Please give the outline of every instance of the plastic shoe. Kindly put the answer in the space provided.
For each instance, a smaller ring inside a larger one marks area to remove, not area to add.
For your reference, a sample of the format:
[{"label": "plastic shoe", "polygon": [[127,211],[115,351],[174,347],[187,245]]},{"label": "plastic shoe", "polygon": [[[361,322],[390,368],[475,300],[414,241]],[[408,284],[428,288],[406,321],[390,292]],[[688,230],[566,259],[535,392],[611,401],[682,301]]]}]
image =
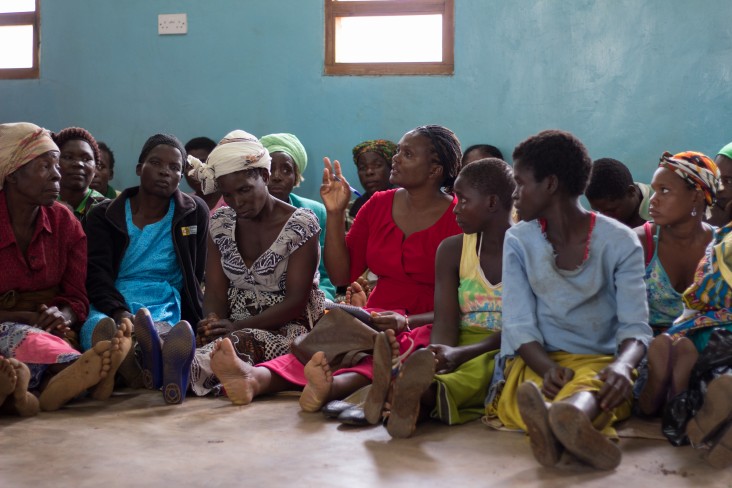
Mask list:
[{"label": "plastic shoe", "polygon": [[406,438],[412,435],[415,430],[419,414],[421,397],[434,380],[435,368],[435,360],[434,353],[426,349],[420,349],[413,354],[405,361],[401,370],[394,383],[394,393],[390,412],[387,423],[387,431],[393,438]]},{"label": "plastic shoe", "polygon": [[709,385],[704,399],[704,403],[696,415],[688,424],[686,433],[690,441],[694,447],[698,447],[712,438],[728,423],[732,420],[732,375],[724,375],[713,380]]},{"label": "plastic shoe", "polygon": [[549,424],[549,412],[541,392],[536,384],[530,381],[526,381],[519,386],[517,392],[517,399],[519,411],[523,420],[526,425],[532,451],[536,460],[542,465],[548,467],[554,466],[561,457],[563,448],[554,435]]},{"label": "plastic shoe", "polygon": [[191,365],[195,352],[195,336],[192,328],[187,321],[182,321],[175,325],[166,337],[162,348],[163,376],[163,394],[165,402],[169,404],[179,404],[185,399],[188,383]]},{"label": "plastic shoe", "polygon": [[92,346],[103,340],[109,340],[113,339],[118,329],[114,320],[109,317],[104,317],[98,321],[93,330],[91,340]]},{"label": "plastic shoe", "polygon": [[622,455],[618,446],[595,428],[590,420],[585,414],[572,404],[564,402],[553,403],[549,411],[549,423],[553,433],[566,450],[585,463],[602,470],[611,470],[616,468],[620,463]]},{"label": "plastic shoe", "polygon": [[155,328],[153,320],[148,310],[144,308],[140,308],[135,316],[135,335],[142,352],[141,363],[144,387],[148,389],[160,389],[163,383],[163,374],[162,353],[159,336]]}]

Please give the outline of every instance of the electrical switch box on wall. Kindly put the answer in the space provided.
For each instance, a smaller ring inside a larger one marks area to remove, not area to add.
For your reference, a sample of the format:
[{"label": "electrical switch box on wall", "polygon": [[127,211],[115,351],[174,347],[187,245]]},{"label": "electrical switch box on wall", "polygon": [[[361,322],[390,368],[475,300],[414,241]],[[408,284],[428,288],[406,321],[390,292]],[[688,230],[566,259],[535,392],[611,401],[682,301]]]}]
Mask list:
[{"label": "electrical switch box on wall", "polygon": [[174,35],[187,34],[187,14],[183,13],[177,14],[162,14],[158,15],[158,31],[159,35]]}]

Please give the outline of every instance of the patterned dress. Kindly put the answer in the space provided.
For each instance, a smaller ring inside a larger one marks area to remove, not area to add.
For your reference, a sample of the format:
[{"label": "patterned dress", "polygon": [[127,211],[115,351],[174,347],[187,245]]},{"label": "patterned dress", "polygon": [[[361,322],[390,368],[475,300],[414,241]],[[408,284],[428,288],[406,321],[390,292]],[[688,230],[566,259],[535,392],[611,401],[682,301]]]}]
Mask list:
[{"label": "patterned dress", "polygon": [[[661,226],[657,226],[656,234],[652,238],[654,252],[646,267],[644,279],[646,283],[649,312],[649,324],[652,328],[655,336],[666,331],[673,321],[681,315],[683,311],[682,294],[675,290],[658,256],[658,243]],[[644,227],[648,239],[650,235],[650,225],[648,222]]]},{"label": "patterned dress", "polygon": [[[287,267],[289,256],[303,245],[320,230],[316,216],[309,209],[296,209],[288,220],[271,246],[248,267],[239,253],[235,237],[236,213],[230,207],[222,207],[211,218],[210,233],[221,254],[222,267],[230,283],[228,294],[231,321],[243,320],[259,314],[284,300],[286,293]],[[256,364],[287,354],[294,339],[310,330],[324,312],[324,294],[318,287],[319,276],[316,270],[307,306],[299,317],[275,330],[251,329],[245,328],[232,332],[229,336],[240,359],[250,364]],[[220,383],[211,370],[209,354],[214,347],[212,343],[197,349],[191,369],[191,387],[197,395],[204,395],[217,387]]]}]

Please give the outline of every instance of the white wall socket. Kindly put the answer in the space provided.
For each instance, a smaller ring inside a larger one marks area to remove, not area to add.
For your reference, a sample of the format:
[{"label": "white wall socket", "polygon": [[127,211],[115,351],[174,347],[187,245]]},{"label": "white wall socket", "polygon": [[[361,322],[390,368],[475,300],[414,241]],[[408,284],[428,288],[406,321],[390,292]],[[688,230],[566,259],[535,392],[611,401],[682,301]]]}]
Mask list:
[{"label": "white wall socket", "polygon": [[187,34],[187,14],[183,13],[177,14],[158,14],[158,35],[170,35]]}]

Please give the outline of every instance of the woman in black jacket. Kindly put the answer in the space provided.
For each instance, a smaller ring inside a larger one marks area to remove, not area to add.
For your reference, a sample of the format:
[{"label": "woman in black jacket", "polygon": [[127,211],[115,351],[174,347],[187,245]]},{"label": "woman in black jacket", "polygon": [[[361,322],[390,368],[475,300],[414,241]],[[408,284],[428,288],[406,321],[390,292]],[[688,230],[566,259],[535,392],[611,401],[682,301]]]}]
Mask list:
[{"label": "woman in black jacket", "polygon": [[[202,319],[202,283],[206,259],[206,239],[208,232],[208,211],[205,203],[198,198],[181,192],[178,187],[187,163],[185,149],[175,136],[156,134],[148,139],[142,149],[136,169],[141,185],[123,191],[116,199],[96,205],[87,215],[85,229],[89,241],[87,287],[91,308],[89,317],[80,330],[82,346],[87,349],[97,340],[103,339],[124,319],[133,319],[133,314],[143,308],[148,310],[161,336],[168,334],[180,320],[188,328]],[[146,386],[160,386],[160,378],[146,378]],[[190,335],[181,329],[178,334],[185,338]]]}]

